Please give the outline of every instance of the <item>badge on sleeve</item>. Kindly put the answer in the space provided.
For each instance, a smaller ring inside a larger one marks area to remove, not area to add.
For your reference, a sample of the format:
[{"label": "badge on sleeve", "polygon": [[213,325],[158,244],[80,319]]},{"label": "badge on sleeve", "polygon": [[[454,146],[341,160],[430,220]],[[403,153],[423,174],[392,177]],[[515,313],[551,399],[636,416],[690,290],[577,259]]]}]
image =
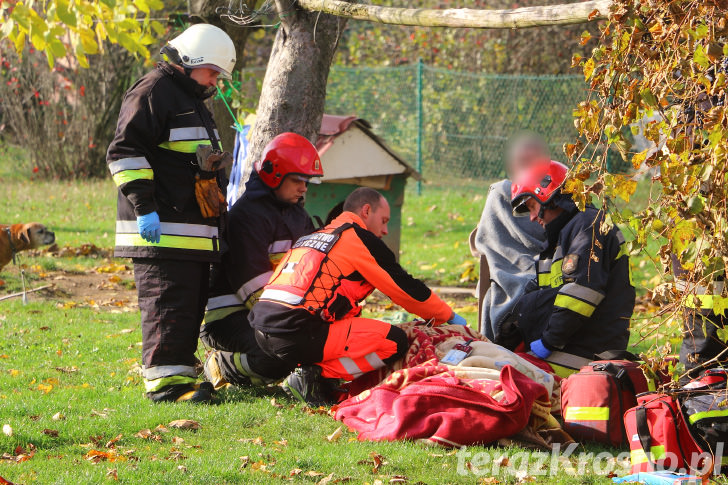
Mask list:
[{"label": "badge on sleeve", "polygon": [[569,254],[564,257],[562,265],[562,273],[567,275],[575,272],[577,268],[578,264],[579,256],[576,254]]}]

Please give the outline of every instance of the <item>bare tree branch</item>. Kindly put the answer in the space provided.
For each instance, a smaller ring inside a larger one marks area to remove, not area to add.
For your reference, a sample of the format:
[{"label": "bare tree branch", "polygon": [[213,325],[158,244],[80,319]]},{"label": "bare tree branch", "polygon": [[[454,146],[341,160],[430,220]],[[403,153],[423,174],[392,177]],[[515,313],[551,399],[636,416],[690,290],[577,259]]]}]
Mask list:
[{"label": "bare tree branch", "polygon": [[582,23],[607,18],[613,0],[594,0],[577,3],[547,6],[529,7],[505,10],[459,9],[415,9],[356,4],[340,0],[298,0],[298,5],[305,10],[322,12],[338,16],[387,24],[435,27],[463,27],[491,29],[523,28],[550,25],[560,25]]}]

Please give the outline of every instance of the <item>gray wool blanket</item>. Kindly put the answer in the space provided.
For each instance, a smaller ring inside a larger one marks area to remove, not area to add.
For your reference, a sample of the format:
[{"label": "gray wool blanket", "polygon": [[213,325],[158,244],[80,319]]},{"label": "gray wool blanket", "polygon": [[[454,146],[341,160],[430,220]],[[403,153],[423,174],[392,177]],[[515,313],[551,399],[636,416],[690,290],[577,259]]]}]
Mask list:
[{"label": "gray wool blanket", "polygon": [[530,221],[529,217],[514,217],[511,207],[511,181],[503,180],[490,186],[486,202],[477,230],[475,244],[477,250],[487,258],[490,273],[491,285],[485,296],[483,304],[483,327],[486,337],[491,340],[495,339],[494,329],[511,311],[516,301],[520,297],[527,282],[536,277],[535,262],[546,240],[545,231],[538,223]]}]

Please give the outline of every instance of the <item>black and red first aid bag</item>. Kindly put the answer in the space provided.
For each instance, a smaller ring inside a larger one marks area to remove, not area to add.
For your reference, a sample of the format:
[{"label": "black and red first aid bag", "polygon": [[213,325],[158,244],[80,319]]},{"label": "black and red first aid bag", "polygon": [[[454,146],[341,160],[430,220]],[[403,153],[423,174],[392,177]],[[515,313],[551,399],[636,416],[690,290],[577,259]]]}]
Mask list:
[{"label": "black and red first aid bag", "polygon": [[630,446],[632,473],[661,470],[705,471],[706,464],[713,466],[713,470],[720,470],[721,465],[725,465],[725,443],[728,439],[728,373],[721,368],[708,371],[700,378],[672,394],[650,392],[637,396],[637,405],[625,413],[624,422]]},{"label": "black and red first aid bag", "polygon": [[593,361],[561,382],[561,408],[565,431],[578,441],[589,441],[607,444],[617,447],[627,442],[623,418],[625,411],[637,405],[636,394],[655,389],[655,381],[647,378],[637,362],[625,360]]}]

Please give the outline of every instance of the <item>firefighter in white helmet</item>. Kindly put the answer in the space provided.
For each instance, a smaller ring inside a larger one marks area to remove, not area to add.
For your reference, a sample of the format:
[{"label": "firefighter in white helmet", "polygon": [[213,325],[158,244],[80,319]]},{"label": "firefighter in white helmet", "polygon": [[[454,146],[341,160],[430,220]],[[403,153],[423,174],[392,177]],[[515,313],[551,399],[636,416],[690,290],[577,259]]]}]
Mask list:
[{"label": "firefighter in white helmet", "polygon": [[214,93],[218,77],[230,77],[236,58],[233,42],[224,31],[211,25],[199,24],[191,26],[162,49],[163,60],[155,69],[138,80],[126,93],[120,111],[115,137],[108,149],[107,163],[118,190],[115,256],[132,258],[141,313],[143,345],[143,374],[147,397],[155,401],[179,401],[206,402],[211,400],[213,391],[209,383],[197,384],[195,353],[207,296],[210,263],[220,261],[220,217],[226,209],[223,192],[226,183],[223,168],[231,159],[230,154],[221,151],[219,136],[210,112],[203,102]]}]

